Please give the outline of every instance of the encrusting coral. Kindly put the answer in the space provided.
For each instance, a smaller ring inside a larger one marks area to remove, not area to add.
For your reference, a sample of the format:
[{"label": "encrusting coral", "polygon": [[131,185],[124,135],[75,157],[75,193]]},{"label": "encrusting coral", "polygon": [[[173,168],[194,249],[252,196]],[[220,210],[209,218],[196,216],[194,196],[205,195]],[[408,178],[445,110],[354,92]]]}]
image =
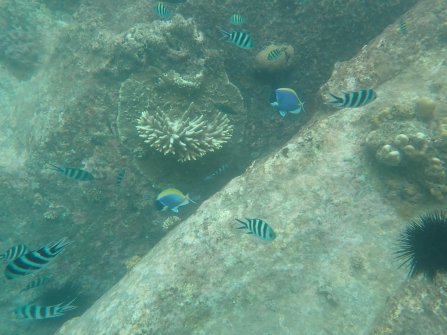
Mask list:
[{"label": "encrusting coral", "polygon": [[164,113],[158,112],[152,114],[147,111],[143,112],[138,120],[138,128],[139,136],[144,138],[144,142],[149,144],[154,149],[166,155],[171,154],[175,155],[178,161],[182,162],[196,159],[201,157],[208,153],[216,150],[222,147],[232,137],[233,128],[227,116],[219,111],[214,118],[205,117],[203,114],[196,116],[192,116],[188,108],[179,119],[172,119]]}]

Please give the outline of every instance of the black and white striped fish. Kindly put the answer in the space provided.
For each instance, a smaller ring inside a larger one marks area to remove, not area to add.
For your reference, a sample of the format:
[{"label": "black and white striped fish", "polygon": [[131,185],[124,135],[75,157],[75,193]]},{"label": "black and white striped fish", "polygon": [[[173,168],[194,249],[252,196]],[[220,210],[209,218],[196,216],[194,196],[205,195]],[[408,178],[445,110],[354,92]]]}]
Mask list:
[{"label": "black and white striped fish", "polygon": [[64,250],[66,246],[70,243],[67,238],[63,238],[56,242],[47,245],[35,251],[28,252],[22,256],[15,259],[9,262],[4,272],[7,279],[9,280],[19,278],[30,274],[35,271],[40,269],[46,265]]},{"label": "black and white striped fish", "polygon": [[245,23],[246,22],[246,18],[242,15],[238,13],[237,13],[230,16],[229,23],[233,25],[241,25]]},{"label": "black and white striped fish", "polygon": [[115,180],[115,185],[116,187],[120,187],[124,178],[125,174],[125,169],[120,169],[117,174]]},{"label": "black and white striped fish", "polygon": [[14,246],[13,246],[7,250],[6,250],[4,254],[0,255],[0,259],[8,262],[20,257],[29,252],[29,250],[27,246],[23,244],[19,244]]},{"label": "black and white striped fish", "polygon": [[366,89],[364,90],[355,91],[349,92],[343,92],[343,97],[339,97],[329,92],[332,100],[328,101],[327,103],[339,108],[354,108],[361,107],[373,101],[378,97],[375,91],[371,89]]},{"label": "black and white striped fish", "polygon": [[271,50],[267,55],[267,60],[269,61],[273,61],[277,59],[283,55],[284,53],[285,48],[278,48]]},{"label": "black and white striped fish", "polygon": [[74,179],[80,181],[90,181],[94,179],[94,176],[89,172],[88,171],[76,168],[58,166],[56,165],[50,164],[52,170],[56,171],[69,178]]},{"label": "black and white striped fish", "polygon": [[17,317],[24,319],[40,320],[64,316],[66,312],[76,309],[78,307],[72,305],[75,299],[74,299],[69,302],[50,306],[42,306],[34,304],[26,305],[15,308],[15,313]]},{"label": "black and white striped fish", "polygon": [[210,181],[222,175],[229,168],[229,164],[225,163],[216,170],[211,173],[211,174],[207,176],[202,180],[206,181]]},{"label": "black and white striped fish", "polygon": [[154,6],[154,10],[157,15],[163,20],[167,20],[171,19],[173,13],[161,2],[159,2]]},{"label": "black and white striped fish", "polygon": [[42,277],[38,277],[30,282],[21,290],[20,291],[21,293],[29,290],[35,288],[42,286],[48,283],[50,279],[48,278],[50,277],[43,276]]},{"label": "black and white striped fish", "polygon": [[221,39],[223,39],[230,43],[231,43],[243,49],[250,49],[254,47],[254,44],[252,39],[249,34],[244,32],[238,31],[228,31],[222,28],[218,28],[222,36]]},{"label": "black and white striped fish", "polygon": [[248,234],[253,234],[259,237],[264,240],[268,240],[270,241],[275,239],[276,235],[272,228],[264,221],[263,220],[254,218],[255,219],[250,219],[246,218],[247,222],[242,221],[238,219],[235,219],[244,226],[242,226],[237,229],[246,229]]}]

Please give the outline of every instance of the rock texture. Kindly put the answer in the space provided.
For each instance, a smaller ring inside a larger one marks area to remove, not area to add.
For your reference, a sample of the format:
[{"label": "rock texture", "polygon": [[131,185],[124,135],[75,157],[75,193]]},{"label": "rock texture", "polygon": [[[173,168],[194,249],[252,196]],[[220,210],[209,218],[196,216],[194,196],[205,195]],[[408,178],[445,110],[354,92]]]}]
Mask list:
[{"label": "rock texture", "polygon": [[[386,106],[422,95],[441,102],[444,98],[433,90],[433,75],[445,71],[443,46],[437,43],[436,26],[446,20],[445,8],[436,0],[427,0],[420,3],[408,16],[408,36],[399,36],[396,23],[368,45],[355,59],[337,66],[333,77],[322,90],[353,89],[347,83],[377,88],[378,100],[362,108],[317,113],[313,121],[284,147],[264,161],[255,161],[243,175],[233,180],[220,192],[202,204],[195,214],[180,224],[136,265],[126,276],[79,319],[72,320],[59,331],[58,335],[109,334],[232,334],[296,334],[298,329],[301,334],[399,334],[408,329],[408,320],[422,312],[411,307],[418,300],[420,310],[426,310],[424,325],[430,324],[430,335],[446,334],[445,323],[439,313],[439,303],[426,300],[443,298],[442,290],[419,278],[407,282],[405,269],[399,269],[394,256],[394,244],[406,221],[398,212],[395,203],[387,200],[386,170],[379,170],[365,145],[367,134],[374,129],[370,115]],[[257,217],[267,220],[278,235],[273,242],[264,242],[237,230],[234,218]],[[428,207],[423,202],[413,206],[411,215]],[[437,86],[447,84],[444,76],[436,76]],[[428,13],[438,13],[437,23]],[[424,287],[429,287],[431,293],[427,298]]]}]

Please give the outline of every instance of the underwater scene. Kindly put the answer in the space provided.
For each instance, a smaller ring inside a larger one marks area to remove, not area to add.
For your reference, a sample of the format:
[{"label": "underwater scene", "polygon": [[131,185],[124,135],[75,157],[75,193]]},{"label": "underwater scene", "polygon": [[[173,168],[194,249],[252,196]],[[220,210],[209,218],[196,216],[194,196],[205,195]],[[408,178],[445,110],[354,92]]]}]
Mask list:
[{"label": "underwater scene", "polygon": [[443,335],[447,334],[447,0],[299,0],[249,1],[161,0],[0,0],[0,263],[2,267],[0,295],[0,335]]}]

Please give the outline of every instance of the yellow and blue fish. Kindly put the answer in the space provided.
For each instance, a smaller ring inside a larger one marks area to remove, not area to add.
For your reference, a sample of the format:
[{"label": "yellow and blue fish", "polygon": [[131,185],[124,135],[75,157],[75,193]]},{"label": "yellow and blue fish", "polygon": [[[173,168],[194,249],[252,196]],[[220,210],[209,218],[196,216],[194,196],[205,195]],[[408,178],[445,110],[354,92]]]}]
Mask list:
[{"label": "yellow and blue fish", "polygon": [[279,88],[275,90],[275,94],[276,100],[270,104],[276,109],[277,109],[281,116],[283,117],[287,115],[287,113],[298,114],[304,110],[303,104],[294,90],[289,88]]},{"label": "yellow and blue fish", "polygon": [[161,192],[157,197],[155,201],[155,204],[157,208],[163,211],[168,210],[168,209],[178,214],[178,207],[186,205],[190,202],[195,203],[186,195],[177,189],[173,188],[168,188]]}]

